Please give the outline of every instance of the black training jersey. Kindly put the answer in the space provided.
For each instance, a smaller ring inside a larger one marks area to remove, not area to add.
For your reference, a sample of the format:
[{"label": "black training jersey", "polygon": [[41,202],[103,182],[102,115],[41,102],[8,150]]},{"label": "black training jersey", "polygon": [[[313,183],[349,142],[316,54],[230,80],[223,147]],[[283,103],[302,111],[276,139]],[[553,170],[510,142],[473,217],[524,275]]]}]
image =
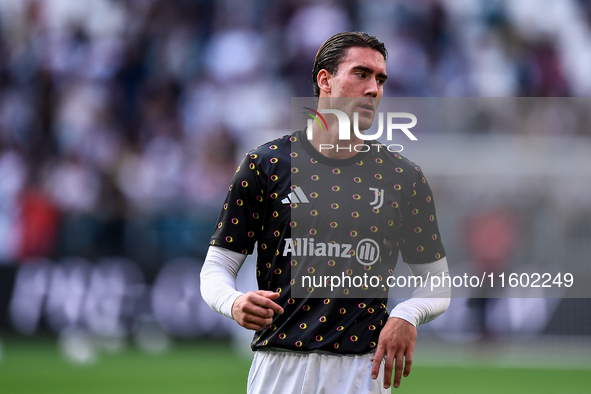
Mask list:
[{"label": "black training jersey", "polygon": [[353,157],[342,160],[329,159],[314,149],[302,130],[266,144],[250,152],[244,159],[235,174],[210,244],[246,254],[251,253],[257,242],[257,281],[260,289],[280,292],[281,296],[275,301],[284,308],[284,314],[275,316],[271,325],[255,334],[252,344],[253,350],[268,347],[305,351],[319,350],[345,354],[360,354],[372,351],[377,344],[380,332],[388,317],[386,306],[388,295],[387,277],[393,273],[399,250],[405,262],[415,264],[434,262],[446,255],[439,234],[431,190],[419,167],[397,153],[390,152],[375,141]]}]

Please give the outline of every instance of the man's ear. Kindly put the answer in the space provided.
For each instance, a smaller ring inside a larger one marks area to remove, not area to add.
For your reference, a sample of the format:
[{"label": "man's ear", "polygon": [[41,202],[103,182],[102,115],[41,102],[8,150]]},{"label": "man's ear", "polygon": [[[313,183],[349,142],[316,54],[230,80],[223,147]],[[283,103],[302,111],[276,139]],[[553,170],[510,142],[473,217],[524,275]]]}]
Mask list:
[{"label": "man's ear", "polygon": [[325,69],[321,69],[323,70],[320,70],[317,76],[317,81],[321,94],[323,91],[326,95],[330,96],[331,91],[332,87],[332,75]]}]

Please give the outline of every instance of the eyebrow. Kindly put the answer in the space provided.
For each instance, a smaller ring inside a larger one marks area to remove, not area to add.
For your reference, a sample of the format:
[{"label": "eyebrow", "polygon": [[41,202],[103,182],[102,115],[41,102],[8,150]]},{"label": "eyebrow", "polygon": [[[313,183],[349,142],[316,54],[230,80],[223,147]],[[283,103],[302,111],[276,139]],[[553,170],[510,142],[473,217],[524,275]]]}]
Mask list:
[{"label": "eyebrow", "polygon": [[[353,70],[358,70],[363,71],[372,75],[375,71],[371,68],[365,66],[359,65],[353,67]],[[388,77],[386,74],[382,73],[378,73],[377,76],[378,77],[384,80],[384,81],[388,79]]]}]

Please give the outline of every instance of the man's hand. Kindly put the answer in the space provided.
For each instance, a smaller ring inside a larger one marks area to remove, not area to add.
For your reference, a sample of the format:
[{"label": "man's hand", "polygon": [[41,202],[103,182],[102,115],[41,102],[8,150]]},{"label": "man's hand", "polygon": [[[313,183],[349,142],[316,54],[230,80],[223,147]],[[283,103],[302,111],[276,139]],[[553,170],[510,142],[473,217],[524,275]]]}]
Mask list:
[{"label": "man's hand", "polygon": [[392,380],[393,360],[396,359],[395,365],[394,386],[397,389],[400,385],[402,373],[406,378],[411,370],[413,354],[417,336],[417,330],[412,324],[400,318],[392,317],[387,322],[380,334],[376,352],[372,360],[373,364],[371,374],[372,379],[377,379],[379,371],[380,365],[385,355],[386,356],[383,387],[386,389],[390,387]]},{"label": "man's hand", "polygon": [[234,302],[232,308],[232,316],[238,324],[248,329],[259,331],[271,324],[274,312],[281,314],[284,312],[282,307],[271,300],[279,298],[279,293],[268,291],[260,290],[249,292],[238,297]]}]

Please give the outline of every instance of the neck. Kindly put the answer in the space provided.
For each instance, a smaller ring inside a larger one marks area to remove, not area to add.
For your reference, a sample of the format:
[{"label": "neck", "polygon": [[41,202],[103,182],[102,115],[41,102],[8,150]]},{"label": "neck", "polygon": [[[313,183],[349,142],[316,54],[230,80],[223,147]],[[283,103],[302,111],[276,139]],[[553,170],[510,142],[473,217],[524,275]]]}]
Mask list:
[{"label": "neck", "polygon": [[351,129],[350,132],[350,140],[343,140],[339,139],[339,126],[335,116],[328,116],[326,117],[328,129],[321,129],[317,123],[313,123],[313,138],[308,140],[312,146],[319,152],[326,157],[333,159],[346,159],[355,156],[358,152],[353,148],[359,144],[363,144],[365,140],[359,139]]}]

